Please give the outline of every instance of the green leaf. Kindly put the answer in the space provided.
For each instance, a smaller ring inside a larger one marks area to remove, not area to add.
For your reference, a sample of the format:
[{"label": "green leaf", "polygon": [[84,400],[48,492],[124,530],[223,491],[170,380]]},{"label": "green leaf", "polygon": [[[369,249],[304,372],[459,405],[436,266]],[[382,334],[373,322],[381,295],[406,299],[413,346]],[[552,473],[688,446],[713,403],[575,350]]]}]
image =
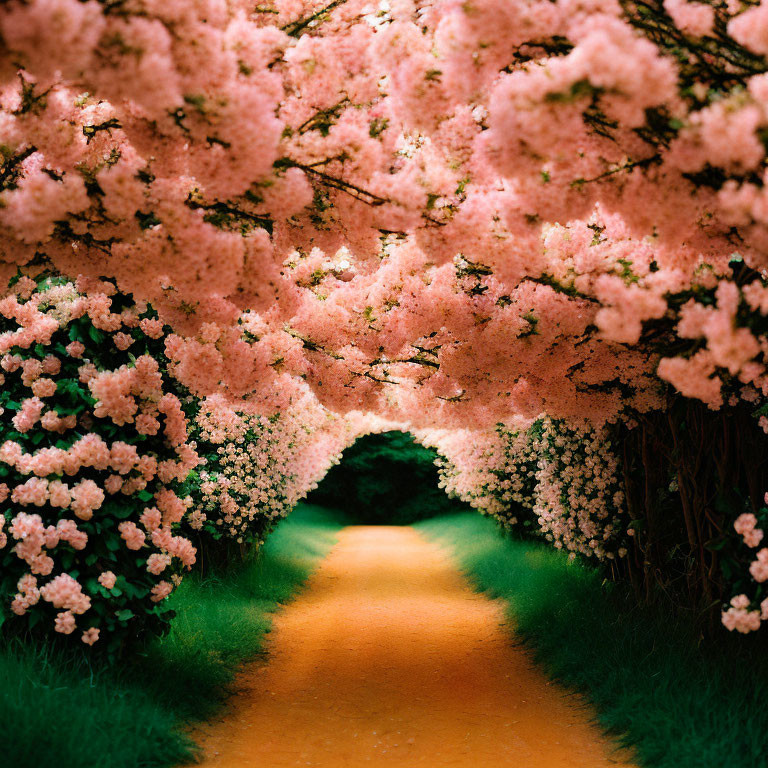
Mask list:
[{"label": "green leaf", "polygon": [[29,614],[29,621],[28,625],[30,629],[39,623],[42,619],[42,615],[40,611],[36,611]]},{"label": "green leaf", "polygon": [[126,505],[111,505],[109,511],[115,518],[123,520],[131,516],[135,510],[133,507]]},{"label": "green leaf", "polygon": [[101,344],[105,341],[106,335],[105,333],[91,325],[88,328],[88,334],[91,340],[96,344]]}]

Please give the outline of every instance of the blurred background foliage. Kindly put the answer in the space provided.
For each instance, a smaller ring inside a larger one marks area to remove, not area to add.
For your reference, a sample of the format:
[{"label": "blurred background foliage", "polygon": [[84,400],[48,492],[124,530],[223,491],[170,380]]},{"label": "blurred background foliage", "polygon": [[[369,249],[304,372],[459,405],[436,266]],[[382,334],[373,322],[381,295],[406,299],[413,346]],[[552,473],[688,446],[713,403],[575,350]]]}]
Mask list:
[{"label": "blurred background foliage", "polygon": [[340,510],[360,524],[405,525],[432,517],[467,510],[466,505],[456,499],[449,498],[439,486],[438,469],[435,464],[436,452],[419,444],[411,434],[399,430],[363,436],[344,452],[340,463],[332,468],[317,488],[308,498],[308,502]]}]

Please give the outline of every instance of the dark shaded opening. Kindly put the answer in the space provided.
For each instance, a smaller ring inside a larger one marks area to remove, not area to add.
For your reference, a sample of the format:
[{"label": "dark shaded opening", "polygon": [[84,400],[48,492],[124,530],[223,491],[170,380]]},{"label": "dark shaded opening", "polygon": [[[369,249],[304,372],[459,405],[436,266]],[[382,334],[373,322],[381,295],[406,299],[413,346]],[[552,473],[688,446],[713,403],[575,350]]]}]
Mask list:
[{"label": "dark shaded opening", "polygon": [[341,510],[355,522],[364,524],[407,525],[433,516],[466,510],[466,505],[455,499],[451,499],[438,485],[438,469],[435,464],[436,452],[418,443],[411,434],[398,431],[363,436],[345,451],[339,464],[332,468],[307,500],[312,503]]}]

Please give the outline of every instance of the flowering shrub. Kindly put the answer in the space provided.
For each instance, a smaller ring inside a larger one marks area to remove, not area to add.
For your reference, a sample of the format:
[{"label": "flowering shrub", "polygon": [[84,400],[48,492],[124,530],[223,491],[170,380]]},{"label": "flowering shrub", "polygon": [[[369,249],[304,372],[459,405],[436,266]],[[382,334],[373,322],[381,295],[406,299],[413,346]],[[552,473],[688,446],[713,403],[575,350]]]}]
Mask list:
[{"label": "flowering shrub", "polygon": [[533,455],[533,467],[519,472],[515,460],[517,453],[511,446],[516,445],[518,449],[529,443],[527,429],[498,424],[493,430],[421,430],[416,433],[421,441],[437,451],[436,463],[439,469],[439,484],[449,496],[457,497],[479,511],[494,517],[504,527],[513,528],[517,525],[524,509],[532,509],[535,484],[536,459]]},{"label": "flowering shrub", "polygon": [[306,397],[293,407],[268,417],[237,408],[219,394],[201,400],[192,430],[203,465],[194,475],[192,480],[193,508],[184,522],[197,536],[209,558],[230,552],[229,542],[239,545],[242,553],[248,545],[259,545],[277,521],[289,513],[298,501],[305,496],[337,459],[349,429],[345,421],[329,416],[312,398]]},{"label": "flowering shrub", "polygon": [[562,422],[543,417],[526,427],[499,426],[487,434],[467,432],[426,434],[425,439],[435,445],[442,454],[439,460],[442,487],[485,513],[493,516],[506,527],[520,529],[544,538],[560,549],[600,561],[626,556],[627,519],[617,457],[605,430],[571,428]]},{"label": "flowering shrub", "polygon": [[628,526],[617,456],[605,430],[576,429],[548,418],[534,425],[534,449],[539,455],[534,507],[542,533],[555,547],[600,560],[609,560],[627,555],[626,540]]},{"label": "flowering shrub", "polygon": [[[731,585],[733,591],[737,591],[722,614],[722,622],[728,630],[746,633],[759,629],[761,621],[768,620],[768,597],[763,584],[768,578],[768,547],[759,548],[764,536],[764,529],[768,521],[768,511],[764,507],[760,512],[760,522],[754,513],[744,513],[737,518],[733,526],[740,539],[735,549],[741,549],[741,560],[747,560],[749,577],[744,573],[737,572],[738,576]],[[742,548],[748,548],[746,558]],[[759,521],[762,527],[757,527]]]},{"label": "flowering shrub", "polygon": [[177,530],[190,502],[174,492],[198,461],[187,439],[187,423],[178,397],[173,393],[163,369],[163,327],[148,307],[116,292],[112,284],[81,281],[77,286],[62,279],[20,279],[0,304],[0,365],[2,372],[0,439],[0,618],[10,631],[56,632],[112,647],[145,630],[161,631],[171,616],[164,600],[195,561],[195,548]]},{"label": "flowering shrub", "polygon": [[485,432],[465,430],[446,431],[427,430],[417,433],[425,444],[435,447],[438,451],[436,462],[439,469],[439,484],[448,494],[459,498],[485,514],[490,514],[506,527],[513,527],[520,523],[531,526],[531,518],[523,513],[533,508],[537,456],[531,449],[527,430],[499,424],[494,430]]},{"label": "flowering shrub", "polygon": [[723,569],[728,578],[726,597],[727,604],[722,613],[722,623],[728,630],[746,633],[759,629],[762,621],[768,621],[768,551],[764,538],[768,525],[768,493],[764,499],[765,504],[755,512],[743,512],[732,522],[732,528],[722,543]]},{"label": "flowering shrub", "polygon": [[280,414],[272,418],[239,412],[219,395],[202,400],[194,426],[197,449],[206,464],[199,471],[194,493],[195,505],[187,520],[189,527],[216,541],[223,539],[243,544],[259,544],[273,524],[290,510],[289,494],[291,445],[279,428]]}]

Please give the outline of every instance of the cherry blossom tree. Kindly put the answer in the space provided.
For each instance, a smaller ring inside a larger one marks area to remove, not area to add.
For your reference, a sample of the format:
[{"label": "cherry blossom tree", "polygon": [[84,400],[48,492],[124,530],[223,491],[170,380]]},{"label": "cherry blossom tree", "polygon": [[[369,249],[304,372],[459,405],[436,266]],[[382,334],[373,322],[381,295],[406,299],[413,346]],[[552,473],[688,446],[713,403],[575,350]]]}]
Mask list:
[{"label": "cherry blossom tree", "polygon": [[[97,295],[103,277],[151,308],[172,331],[164,341],[169,373],[193,398],[222,397],[236,413],[267,419],[308,401],[297,422],[331,411],[346,424],[372,418],[452,435],[459,445],[471,434],[501,453],[473,452],[468,478],[447,458],[445,483],[480,506],[526,493],[542,531],[571,551],[626,549],[635,581],[657,580],[666,556],[661,541],[684,541],[688,599],[724,604],[731,629],[759,624],[764,555],[750,564],[738,531],[761,530],[766,476],[758,457],[767,421],[768,212],[765,183],[768,118],[768,3],[673,0],[383,0],[272,0],[256,7],[241,0],[9,0],[0,4],[0,283],[53,272],[79,279]],[[554,425],[535,451],[541,498],[553,500],[583,486],[562,452],[581,455],[608,434],[615,452],[597,463],[618,519],[644,517],[647,537],[623,541],[628,525],[605,522],[610,534],[594,547],[600,494],[551,514],[513,476],[512,445],[534,423]],[[364,421],[295,459],[307,487]],[[753,579],[725,581],[717,575],[728,557]]]}]

